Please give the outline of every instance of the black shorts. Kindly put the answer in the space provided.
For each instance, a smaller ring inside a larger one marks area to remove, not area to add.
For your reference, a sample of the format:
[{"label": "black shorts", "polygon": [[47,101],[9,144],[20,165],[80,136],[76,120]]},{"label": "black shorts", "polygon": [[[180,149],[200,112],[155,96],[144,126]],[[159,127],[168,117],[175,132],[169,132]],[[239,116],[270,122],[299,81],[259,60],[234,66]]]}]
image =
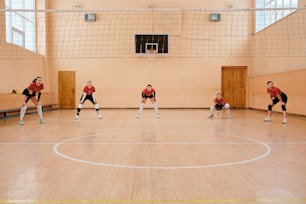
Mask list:
[{"label": "black shorts", "polygon": [[152,95],[150,96],[142,95],[142,98],[150,98],[150,99],[155,97]]},{"label": "black shorts", "polygon": [[31,97],[36,96],[36,93],[34,92],[31,94],[30,94],[28,89],[27,88],[23,90],[22,94],[26,96]]},{"label": "black shorts", "polygon": [[[86,97],[85,97],[83,102],[81,103],[83,103],[87,100],[91,101],[94,105],[95,103],[93,99],[92,95],[86,95]],[[81,99],[79,100],[82,100],[82,96]]]},{"label": "black shorts", "polygon": [[142,98],[153,98],[155,96],[142,96]]},{"label": "black shorts", "polygon": [[27,88],[23,90],[22,94],[26,96],[27,96],[27,98],[25,102],[27,103],[31,97],[35,97],[36,95],[36,93],[34,92],[31,94],[30,94],[28,89]]},{"label": "black shorts", "polygon": [[215,107],[217,111],[219,111],[223,109],[221,108],[225,105],[221,104],[215,104]]},{"label": "black shorts", "polygon": [[[287,103],[288,99],[287,95],[285,93],[281,93],[280,95],[282,99],[283,102],[286,103]],[[279,100],[277,97],[273,99],[273,105],[277,104],[279,101]]]}]

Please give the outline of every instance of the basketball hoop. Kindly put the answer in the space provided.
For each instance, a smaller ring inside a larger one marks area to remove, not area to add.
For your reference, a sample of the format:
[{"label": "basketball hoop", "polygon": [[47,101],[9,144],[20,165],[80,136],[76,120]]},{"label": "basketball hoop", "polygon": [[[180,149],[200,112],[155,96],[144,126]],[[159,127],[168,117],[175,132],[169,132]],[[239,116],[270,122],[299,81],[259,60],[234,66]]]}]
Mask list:
[{"label": "basketball hoop", "polygon": [[154,49],[148,49],[147,52],[149,61],[150,60],[155,60],[156,52],[156,50]]}]

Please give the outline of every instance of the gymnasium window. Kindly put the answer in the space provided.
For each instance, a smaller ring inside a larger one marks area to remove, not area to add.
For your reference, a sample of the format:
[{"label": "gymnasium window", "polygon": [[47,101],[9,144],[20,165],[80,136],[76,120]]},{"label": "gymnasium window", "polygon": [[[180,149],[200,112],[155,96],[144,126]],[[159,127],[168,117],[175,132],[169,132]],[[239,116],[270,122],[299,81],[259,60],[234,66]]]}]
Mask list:
[{"label": "gymnasium window", "polygon": [[295,11],[298,7],[298,0],[256,0],[256,9],[262,9],[260,10],[256,10],[256,32],[258,32],[264,29],[279,20],[290,14]]},{"label": "gymnasium window", "polygon": [[35,0],[5,0],[5,8],[7,9],[6,14],[6,41],[32,51],[35,52],[36,50],[36,40],[35,17],[35,12],[30,10],[35,10]]}]

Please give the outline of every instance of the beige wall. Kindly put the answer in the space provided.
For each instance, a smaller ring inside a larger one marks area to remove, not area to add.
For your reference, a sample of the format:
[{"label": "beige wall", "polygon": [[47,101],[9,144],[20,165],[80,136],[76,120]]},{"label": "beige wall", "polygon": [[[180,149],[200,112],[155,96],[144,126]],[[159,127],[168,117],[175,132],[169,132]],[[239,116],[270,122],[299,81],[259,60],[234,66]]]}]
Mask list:
[{"label": "beige wall", "polygon": [[[214,96],[221,88],[221,66],[249,66],[249,57],[236,57],[248,52],[248,37],[231,44],[232,40],[226,34],[233,36],[242,35],[248,35],[252,29],[251,25],[246,27],[250,21],[249,16],[235,16],[235,23],[240,20],[244,29],[237,31],[231,31],[227,25],[232,23],[232,17],[227,12],[222,13],[222,21],[218,23],[209,22],[208,16],[209,12],[203,13],[196,13],[176,11],[167,13],[162,11],[130,13],[102,12],[97,12],[97,22],[91,24],[84,22],[84,13],[62,14],[50,13],[48,25],[49,34],[48,49],[50,66],[57,71],[71,70],[76,72],[76,100],[78,101],[82,90],[87,80],[92,80],[97,88],[97,98],[103,107],[116,108],[137,108],[140,100],[140,93],[147,83],[152,83],[157,91],[158,102],[160,107],[200,108],[209,107]],[[158,57],[153,61],[143,57],[137,57],[134,53],[133,37],[135,33],[152,33],[152,29],[156,33],[167,33],[170,37],[169,41],[170,49],[168,57]],[[89,9],[98,8],[102,9],[121,8],[147,8],[150,2],[138,1],[95,1],[67,1],[53,0],[47,5],[52,9],[71,9],[74,3],[80,5],[82,9]],[[202,8],[210,9],[217,8],[222,9],[231,7],[238,8],[245,8],[250,7],[250,1],[197,1],[154,1],[153,8]],[[117,36],[127,40],[119,42],[115,40]],[[86,41],[90,36],[97,41],[91,45],[92,40]],[[56,89],[57,80],[55,75],[53,79]],[[65,33],[56,32],[65,29]],[[195,26],[197,30],[190,32]],[[233,58],[223,56],[234,56]]]},{"label": "beige wall", "polygon": [[[306,115],[306,109],[302,108],[299,104],[304,104],[306,101],[306,91],[296,91],[301,89],[301,87],[305,87],[306,59],[306,21],[302,20],[306,18],[306,9],[304,9],[294,13],[270,27],[259,33],[255,37],[255,55],[252,59],[249,83],[249,108],[266,109],[267,104],[270,102],[268,94],[266,94],[266,81],[271,80],[275,82],[273,83],[288,95],[288,112],[290,113]],[[300,5],[306,4],[306,1],[300,1]],[[274,42],[284,42],[280,44],[272,43]],[[280,111],[280,106],[274,109]],[[287,29],[281,29],[285,27]]]},{"label": "beige wall", "polygon": [[[87,48],[76,52],[74,47],[81,48],[86,45],[76,41],[68,47],[60,47],[58,43],[69,39],[75,33],[73,29],[64,36],[59,32],[53,29],[62,24],[64,20],[53,15],[47,15],[47,21],[44,13],[40,13],[39,32],[42,36],[40,43],[45,45],[39,47],[39,53],[46,54],[47,58],[23,50],[16,46],[5,44],[0,45],[0,73],[4,80],[1,80],[0,93],[7,93],[14,89],[21,90],[37,75],[43,76],[46,84],[46,91],[56,96],[53,100],[57,101],[57,72],[71,70],[76,72],[76,99],[79,99],[82,89],[87,80],[92,80],[97,89],[97,98],[103,107],[127,108],[139,106],[140,92],[147,83],[152,83],[157,90],[158,104],[162,107],[187,107],[198,108],[209,107],[212,98],[221,88],[221,66],[249,66],[248,94],[248,107],[261,109],[265,109],[269,98],[266,93],[266,88],[265,84],[267,80],[273,80],[275,84],[285,91],[289,97],[288,111],[292,113],[306,114],[299,111],[296,104],[306,101],[306,94],[296,97],[296,87],[305,87],[305,66],[306,62],[305,53],[299,53],[306,50],[305,46],[305,24],[298,23],[299,27],[294,26],[296,21],[305,18],[305,9],[295,13],[276,24],[254,36],[253,40],[245,39],[231,48],[230,52],[234,57],[224,57],[220,56],[208,57],[181,58],[184,43],[174,48],[168,57],[157,58],[153,61],[143,57],[135,57],[131,46],[114,57],[86,58]],[[52,0],[47,2],[47,9],[72,9],[76,3],[83,9],[121,9],[147,8],[151,6],[155,8],[205,8],[209,9],[238,8],[250,8],[254,1],[227,0],[213,1],[206,0],[176,1],[172,0],[138,1],[80,0]],[[268,41],[278,35],[281,40],[288,40],[288,47],[277,48]],[[171,28],[176,35],[175,23],[171,22],[165,27],[159,27],[155,25],[154,29],[164,32]],[[242,24],[249,25],[243,32],[252,32],[251,17],[243,20]],[[251,42],[253,49],[250,57],[240,58],[235,56],[248,51]],[[180,24],[182,29],[188,30],[192,27],[188,20],[188,15],[184,15],[186,24]],[[95,29],[91,30],[92,25],[87,24],[89,30],[82,34],[96,36]],[[290,25],[290,32],[279,33],[281,26]],[[212,46],[219,47],[228,44],[227,38]],[[4,17],[1,13],[0,18],[1,31],[4,27]],[[82,13],[76,24],[83,25]],[[299,0],[300,7],[306,5],[306,0]],[[294,57],[286,57],[289,50],[294,53]],[[227,18],[224,14],[222,23],[227,26]],[[45,6],[42,0],[38,5],[41,9]],[[5,36],[0,34],[2,44]],[[0,9],[5,4],[0,1]],[[159,24],[159,19],[155,19],[155,24]],[[229,54],[226,48],[223,54]],[[178,37],[170,39],[178,41]],[[175,13],[171,16],[182,15]],[[43,35],[47,35],[47,42]],[[200,54],[207,54],[205,50]],[[198,46],[196,41],[193,46]],[[71,24],[63,24],[68,27]],[[73,55],[67,57],[68,53]],[[148,31],[152,28],[148,26]]]},{"label": "beige wall", "polygon": [[141,9],[148,8],[148,6],[152,6],[154,8],[197,8],[195,9],[202,8],[210,8],[214,9],[227,8],[231,5],[236,8],[250,8],[251,1],[245,0],[247,1],[235,0],[220,0],[216,1],[206,0],[191,0],[187,1],[167,0],[150,0],[146,1],[140,0],[134,0],[130,1],[120,0],[115,1],[109,0],[93,0],[89,1],[83,0],[67,0],[63,1],[57,0],[48,0],[48,7],[54,9],[71,9],[76,4],[80,5],[82,9],[116,9],[120,8],[125,9],[133,9],[137,8]]},{"label": "beige wall", "polygon": [[[251,77],[250,76],[249,82],[250,86],[249,87],[249,106],[252,108],[263,109],[267,109],[267,106],[270,102],[270,98],[266,91],[267,87],[266,86],[266,81],[272,80],[275,86],[280,88],[288,97],[288,103],[287,108],[289,113],[297,114],[302,115],[306,115],[306,110],[303,106],[306,100],[306,91],[304,91],[304,87],[306,87],[306,67],[305,69],[294,71],[278,73],[269,74]],[[278,105],[273,109],[280,112],[282,106]]]},{"label": "beige wall", "polygon": [[297,1],[299,2],[299,7],[305,7],[306,5],[306,0],[301,0]]},{"label": "beige wall", "polygon": [[[0,93],[1,104],[0,105],[0,110],[9,109],[15,109],[22,106],[23,97],[21,93],[15,94],[8,94]],[[54,104],[54,94],[48,93],[44,93],[44,94],[40,101],[43,104]],[[30,106],[36,106],[32,103],[27,104]]]},{"label": "beige wall", "polygon": [[[0,93],[10,93],[14,89],[20,92],[37,76],[42,76],[46,84],[45,92],[51,92],[51,88],[49,85],[49,72],[48,63],[45,57],[34,53],[24,49],[20,47],[6,42],[5,37],[5,17],[3,11],[0,14],[0,26],[1,30],[0,35],[0,44],[1,42],[0,51],[0,72],[1,80]],[[0,8],[4,8],[4,1],[0,1]],[[43,39],[40,36],[39,39]],[[22,101],[22,99],[19,100]]]},{"label": "beige wall", "polygon": [[209,106],[216,92],[220,91],[221,87],[221,65],[247,65],[247,59],[228,59],[230,60],[218,59],[158,59],[151,61],[146,58],[137,60],[130,59],[104,60],[53,60],[51,67],[59,67],[59,70],[69,70],[76,71],[76,85],[77,89],[76,98],[78,101],[82,90],[87,80],[92,80],[97,90],[97,98],[103,107],[108,107],[123,108],[127,107],[131,108],[139,105],[141,91],[145,87],[147,83],[151,83],[156,88],[158,101],[160,107],[167,107],[171,108],[180,107],[201,108]]},{"label": "beige wall", "polygon": [[306,8],[295,12],[255,35],[253,47],[254,51],[254,55],[252,58],[252,64],[254,67],[251,74],[254,75],[259,75],[290,71],[295,70],[304,69],[306,60],[305,56],[306,52],[306,36],[305,31],[306,23],[304,19],[306,18]]},{"label": "beige wall", "polygon": [[[19,59],[14,57],[7,59],[0,59],[0,68],[1,82],[0,93],[10,93],[14,89],[20,92],[29,85],[32,80],[37,76],[42,76],[47,83],[49,80],[44,68],[45,68],[45,62],[44,58],[40,57],[33,56],[27,59],[23,58]],[[50,88],[46,82],[46,87],[45,91],[49,92]]]}]

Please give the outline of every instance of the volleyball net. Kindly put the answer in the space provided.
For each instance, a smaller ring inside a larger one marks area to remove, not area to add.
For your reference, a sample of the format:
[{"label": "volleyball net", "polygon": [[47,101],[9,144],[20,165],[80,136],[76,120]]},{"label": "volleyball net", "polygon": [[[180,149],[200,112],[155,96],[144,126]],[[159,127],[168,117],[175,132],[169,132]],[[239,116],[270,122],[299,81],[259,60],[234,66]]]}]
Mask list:
[{"label": "volleyball net", "polygon": [[[81,10],[77,9],[67,10],[14,10],[4,9],[0,10],[0,58],[21,57],[31,57],[33,53],[50,58],[134,58],[146,56],[154,50],[155,58],[202,58],[272,56],[291,56],[302,57],[306,56],[306,8],[299,8],[294,10],[290,9],[272,9],[268,10],[244,9],[210,10],[159,9],[127,10]],[[289,15],[274,22],[280,14],[289,11]]]}]

